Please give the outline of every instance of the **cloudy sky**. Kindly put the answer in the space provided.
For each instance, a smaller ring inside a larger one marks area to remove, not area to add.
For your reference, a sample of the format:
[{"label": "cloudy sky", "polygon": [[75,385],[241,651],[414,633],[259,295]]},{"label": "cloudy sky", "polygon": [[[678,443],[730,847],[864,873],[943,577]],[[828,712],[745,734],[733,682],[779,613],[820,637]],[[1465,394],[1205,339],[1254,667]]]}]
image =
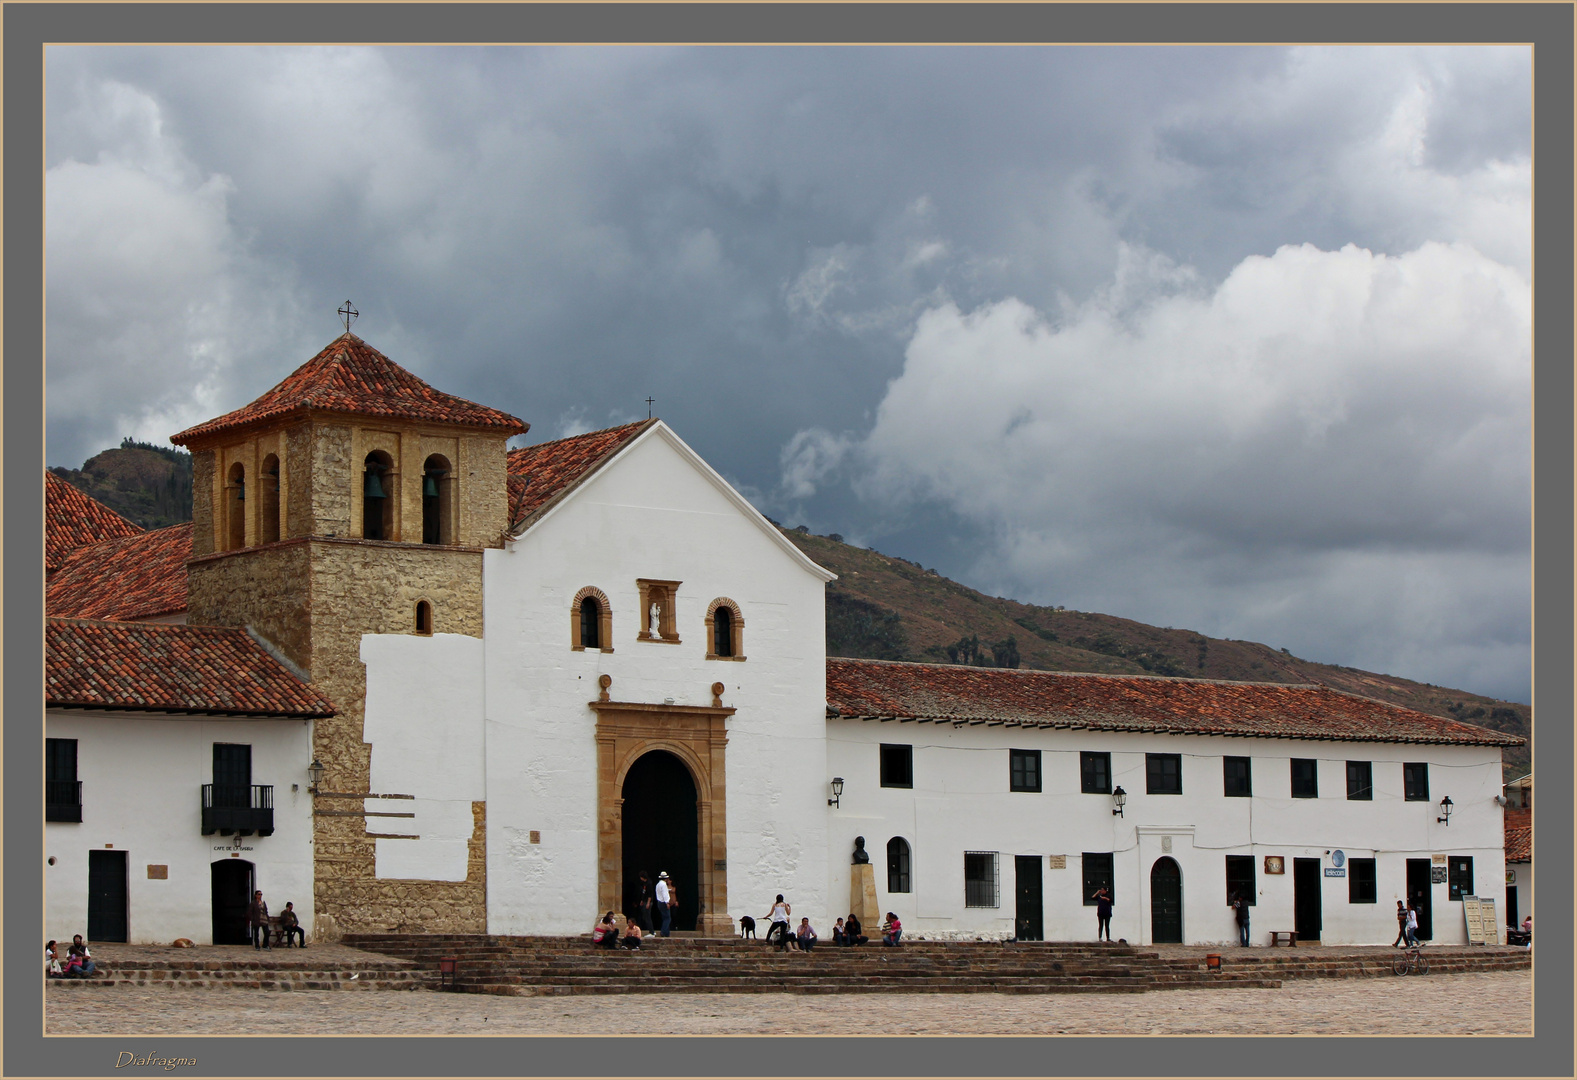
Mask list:
[{"label": "cloudy sky", "polygon": [[48,463],[72,466],[127,435],[151,441],[251,400],[338,333],[334,308],[350,297],[362,313],[355,332],[439,387],[523,415],[533,443],[646,415],[644,400],[771,517],[914,559],[987,592],[1264,642],[1298,654],[1524,701],[1530,700],[1531,54],[1528,48],[166,49],[52,47],[47,54]]}]

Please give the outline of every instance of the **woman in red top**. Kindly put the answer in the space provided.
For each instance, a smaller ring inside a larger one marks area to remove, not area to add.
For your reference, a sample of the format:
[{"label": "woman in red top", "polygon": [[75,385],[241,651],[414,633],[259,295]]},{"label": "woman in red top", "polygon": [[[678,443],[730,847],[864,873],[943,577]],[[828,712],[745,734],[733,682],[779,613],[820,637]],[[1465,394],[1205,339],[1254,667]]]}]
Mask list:
[{"label": "woman in red top", "polygon": [[899,946],[902,930],[901,922],[894,912],[887,912],[887,919],[882,928],[882,938],[884,946]]}]

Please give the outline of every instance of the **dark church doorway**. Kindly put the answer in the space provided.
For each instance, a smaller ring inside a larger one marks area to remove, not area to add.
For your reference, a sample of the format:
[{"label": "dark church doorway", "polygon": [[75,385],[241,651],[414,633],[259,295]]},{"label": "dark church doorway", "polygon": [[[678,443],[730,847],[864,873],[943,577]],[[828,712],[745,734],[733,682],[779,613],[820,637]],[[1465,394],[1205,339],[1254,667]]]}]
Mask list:
[{"label": "dark church doorway", "polygon": [[1152,943],[1183,943],[1182,888],[1180,869],[1175,860],[1163,855],[1153,864],[1150,881],[1151,893]]},{"label": "dark church doorway", "polygon": [[654,887],[660,872],[667,871],[678,898],[672,921],[672,930],[694,930],[697,924],[699,891],[699,848],[697,790],[688,769],[676,755],[656,749],[643,755],[629,769],[622,788],[623,903],[625,912],[634,915],[639,894],[639,873],[645,869]]},{"label": "dark church doorway", "polygon": [[240,945],[249,943],[246,922],[247,910],[254,890],[255,872],[254,863],[238,858],[229,858],[211,863],[211,904],[213,944],[218,945]]}]

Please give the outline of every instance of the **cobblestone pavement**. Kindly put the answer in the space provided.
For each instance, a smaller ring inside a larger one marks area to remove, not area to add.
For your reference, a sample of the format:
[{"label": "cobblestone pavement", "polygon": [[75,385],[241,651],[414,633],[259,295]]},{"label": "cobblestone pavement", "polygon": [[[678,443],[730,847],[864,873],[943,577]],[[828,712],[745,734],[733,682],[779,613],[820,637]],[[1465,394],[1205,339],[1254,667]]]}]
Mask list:
[{"label": "cobblestone pavement", "polygon": [[1294,981],[1278,989],[1175,990],[1133,994],[1002,995],[996,994],[726,995],[686,994],[515,998],[434,992],[276,991],[115,987],[50,992],[45,1008],[48,1034],[201,1034],[219,1030],[240,1034],[594,1034],[762,1034],[766,1018],[792,1015],[796,1034],[1063,1034],[1531,1034],[1531,972],[1515,971],[1410,977]]}]

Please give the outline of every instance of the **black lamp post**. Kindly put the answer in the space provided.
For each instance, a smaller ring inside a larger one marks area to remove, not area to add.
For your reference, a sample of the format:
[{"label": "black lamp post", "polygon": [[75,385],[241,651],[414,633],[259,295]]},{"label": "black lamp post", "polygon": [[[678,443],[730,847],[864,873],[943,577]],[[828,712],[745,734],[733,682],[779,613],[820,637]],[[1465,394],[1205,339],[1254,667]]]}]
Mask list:
[{"label": "black lamp post", "polygon": [[319,793],[319,786],[324,770],[323,764],[315,757],[307,769],[309,777],[309,792],[315,795]]},{"label": "black lamp post", "polygon": [[1437,823],[1444,823],[1449,825],[1449,820],[1453,807],[1453,803],[1449,796],[1444,796],[1440,803],[1440,809],[1443,816],[1437,817]]},{"label": "black lamp post", "polygon": [[1114,805],[1113,811],[1114,816],[1124,816],[1124,810],[1127,794],[1123,788],[1119,785],[1113,789],[1112,794]]},{"label": "black lamp post", "polygon": [[834,797],[828,800],[828,805],[836,807],[840,807],[841,794],[844,787],[844,779],[840,777],[834,777],[831,781],[831,787]]}]

